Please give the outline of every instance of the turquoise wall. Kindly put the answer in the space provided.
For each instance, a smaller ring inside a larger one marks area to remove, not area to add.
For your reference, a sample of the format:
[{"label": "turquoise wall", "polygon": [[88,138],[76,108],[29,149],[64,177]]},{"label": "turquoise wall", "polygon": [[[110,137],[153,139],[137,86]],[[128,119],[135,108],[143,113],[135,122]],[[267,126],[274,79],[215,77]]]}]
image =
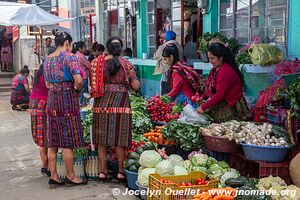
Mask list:
[{"label": "turquoise wall", "polygon": [[203,31],[204,33],[209,32],[209,33],[218,32],[218,1],[216,0],[209,0],[209,3],[208,8],[206,12],[209,12],[203,16]]},{"label": "turquoise wall", "polygon": [[138,15],[137,16],[137,55],[138,58],[142,58],[142,54],[145,53],[147,53],[147,34],[146,17],[147,5],[146,0],[137,1],[139,2],[138,12],[139,11]]},{"label": "turquoise wall", "polygon": [[298,0],[290,0],[289,3],[289,9],[288,28],[288,54],[289,58],[300,58],[300,44],[299,46],[300,40],[299,41],[300,32],[300,10],[299,12],[300,6],[300,1]]}]

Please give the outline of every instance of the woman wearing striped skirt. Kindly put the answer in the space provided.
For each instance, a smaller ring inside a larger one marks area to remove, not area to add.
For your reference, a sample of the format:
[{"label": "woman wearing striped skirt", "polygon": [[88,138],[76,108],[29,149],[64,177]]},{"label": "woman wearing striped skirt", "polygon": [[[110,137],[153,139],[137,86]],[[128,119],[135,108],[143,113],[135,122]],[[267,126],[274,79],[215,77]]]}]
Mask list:
[{"label": "woman wearing striped skirt", "polygon": [[47,102],[48,90],[45,84],[44,75],[43,65],[42,64],[34,77],[33,84],[33,89],[31,95],[30,94],[29,110],[31,117],[31,126],[33,141],[37,144],[39,151],[42,163],[41,173],[51,177],[51,173],[48,169],[47,145],[47,121],[46,108]]},{"label": "woman wearing striped skirt", "polygon": [[131,132],[132,128],[131,111],[128,90],[131,88],[137,91],[140,87],[139,81],[137,79],[134,66],[128,61],[120,56],[122,49],[122,42],[119,38],[115,37],[108,40],[106,45],[109,55],[101,55],[92,62],[91,67],[91,83],[92,95],[95,99],[93,110],[94,121],[93,124],[93,135],[95,143],[99,145],[98,149],[99,153],[99,160],[100,166],[99,180],[106,181],[110,178],[107,173],[107,147],[117,147],[116,150],[119,166],[119,172],[117,177],[120,181],[124,181],[123,163],[125,156],[126,147],[130,146],[132,138]]},{"label": "woman wearing striped skirt", "polygon": [[65,185],[63,181],[59,179],[56,168],[56,157],[58,148],[63,148],[63,159],[66,166],[66,176],[65,183],[69,185],[75,185],[87,183],[80,178],[75,176],[73,167],[74,161],[73,149],[84,145],[80,115],[79,104],[79,96],[82,85],[82,77],[80,76],[80,72],[77,60],[74,54],[70,53],[72,46],[72,38],[68,33],[60,32],[55,35],[55,43],[57,48],[55,52],[49,55],[44,64],[45,76],[46,84],[49,89],[47,103],[47,110],[48,124],[47,128],[48,132],[48,147],[49,165],[51,173],[51,178],[49,181],[50,188],[62,185]]}]

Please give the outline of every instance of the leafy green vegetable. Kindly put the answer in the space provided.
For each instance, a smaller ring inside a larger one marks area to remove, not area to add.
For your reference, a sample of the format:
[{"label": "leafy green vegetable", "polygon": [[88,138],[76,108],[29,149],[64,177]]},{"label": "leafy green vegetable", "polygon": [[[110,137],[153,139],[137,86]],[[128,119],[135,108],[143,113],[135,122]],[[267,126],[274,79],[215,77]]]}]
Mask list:
[{"label": "leafy green vegetable", "polygon": [[181,113],[183,110],[184,106],[183,105],[179,103],[180,104],[176,104],[172,109],[172,111],[171,115],[174,115],[176,113]]},{"label": "leafy green vegetable", "polygon": [[174,169],[174,175],[187,175],[188,173],[186,169],[184,167],[180,166],[175,166]]},{"label": "leafy green vegetable", "polygon": [[170,104],[172,102],[172,98],[171,97],[167,95],[164,95],[160,97],[161,102],[168,104]]},{"label": "leafy green vegetable", "polygon": [[85,120],[83,120],[82,125],[83,129],[83,133],[84,141],[87,143],[91,142],[90,141],[90,127],[92,126],[93,122],[93,114],[92,109],[91,109],[87,110],[87,111]]},{"label": "leafy green vegetable", "polygon": [[236,62],[239,64],[252,64],[251,58],[250,57],[248,53],[248,51],[244,51],[246,52],[241,53],[236,56]]},{"label": "leafy green vegetable", "polygon": [[157,173],[161,176],[165,176],[174,175],[174,166],[172,162],[168,160],[163,160],[159,163],[158,163],[155,169],[156,169],[156,173]]},{"label": "leafy green vegetable", "polygon": [[178,155],[173,154],[169,156],[168,159],[168,160],[172,162],[174,166],[184,166],[184,161],[182,157]]},{"label": "leafy green vegetable", "polygon": [[74,158],[75,157],[81,156],[86,157],[88,154],[88,149],[85,147],[81,147],[73,149]]},{"label": "leafy green vegetable", "polygon": [[194,166],[193,168],[192,166],[192,171],[199,171],[200,172],[207,173],[207,168],[206,167]]},{"label": "leafy green vegetable", "polygon": [[215,164],[219,163],[218,162],[215,158],[211,157],[209,157],[206,164],[208,168],[212,165]]},{"label": "leafy green vegetable", "polygon": [[154,150],[147,150],[143,152],[140,156],[139,162],[141,165],[142,166],[146,168],[152,168],[156,167],[156,165],[160,162],[161,162],[162,159],[159,153]]},{"label": "leafy green vegetable", "polygon": [[300,76],[294,80],[289,86],[287,89],[287,93],[289,98],[290,98],[291,102],[291,107],[293,111],[293,115],[296,115],[299,119],[300,115]]},{"label": "leafy green vegetable", "polygon": [[150,174],[154,174],[155,172],[155,168],[146,168],[144,169],[140,171],[139,171],[138,175],[138,179],[137,180],[138,184],[144,187],[148,187],[149,177]]},{"label": "leafy green vegetable", "polygon": [[163,137],[168,139],[171,140],[175,140],[176,144],[180,146],[179,147],[185,151],[189,151],[198,150],[204,145],[204,142],[202,136],[199,131],[200,125],[193,125],[189,124],[181,123],[176,120],[173,120],[167,124],[161,131],[163,135]]},{"label": "leafy green vegetable", "polygon": [[208,159],[208,156],[205,154],[196,154],[192,156],[191,161],[193,166],[196,166],[205,167]]}]

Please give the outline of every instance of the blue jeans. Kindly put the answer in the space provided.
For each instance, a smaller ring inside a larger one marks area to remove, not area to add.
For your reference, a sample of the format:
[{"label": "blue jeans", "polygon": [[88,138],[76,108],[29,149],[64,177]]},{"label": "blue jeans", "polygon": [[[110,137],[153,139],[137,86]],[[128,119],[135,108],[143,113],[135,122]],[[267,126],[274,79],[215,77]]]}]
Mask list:
[{"label": "blue jeans", "polygon": [[194,107],[195,109],[199,106],[195,103],[191,103],[193,102],[181,92],[173,99],[175,99],[175,103],[177,104],[181,103],[180,104],[184,105],[184,103],[187,103]]},{"label": "blue jeans", "polygon": [[83,82],[83,86],[80,97],[79,102],[81,106],[83,103],[84,98],[83,93],[87,93],[88,91],[88,79],[84,79]]}]

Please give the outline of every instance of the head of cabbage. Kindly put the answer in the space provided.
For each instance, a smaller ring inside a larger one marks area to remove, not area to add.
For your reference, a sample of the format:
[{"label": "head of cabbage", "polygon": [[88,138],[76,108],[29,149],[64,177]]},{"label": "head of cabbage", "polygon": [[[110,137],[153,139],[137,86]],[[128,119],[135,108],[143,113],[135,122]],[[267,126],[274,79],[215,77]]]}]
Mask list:
[{"label": "head of cabbage", "polygon": [[142,170],[138,173],[138,177],[137,181],[139,185],[144,187],[148,187],[149,177],[150,174],[154,174],[155,172],[155,168],[146,168]]},{"label": "head of cabbage", "polygon": [[182,157],[178,155],[173,154],[169,156],[168,160],[171,161],[174,166],[184,166],[184,161]]},{"label": "head of cabbage", "polygon": [[205,167],[208,159],[208,156],[205,154],[196,154],[191,157],[191,161],[193,166],[201,166]]},{"label": "head of cabbage", "polygon": [[141,165],[142,166],[146,168],[155,168],[159,162],[161,162],[162,159],[159,153],[153,150],[147,150],[145,151],[140,155],[139,162]]},{"label": "head of cabbage", "polygon": [[156,173],[157,173],[161,176],[165,176],[174,175],[174,166],[171,161],[167,160],[164,160],[157,164],[157,165],[155,169],[156,169]]},{"label": "head of cabbage", "polygon": [[174,169],[174,175],[187,175],[188,173],[186,169],[184,167],[180,166],[175,166]]}]

